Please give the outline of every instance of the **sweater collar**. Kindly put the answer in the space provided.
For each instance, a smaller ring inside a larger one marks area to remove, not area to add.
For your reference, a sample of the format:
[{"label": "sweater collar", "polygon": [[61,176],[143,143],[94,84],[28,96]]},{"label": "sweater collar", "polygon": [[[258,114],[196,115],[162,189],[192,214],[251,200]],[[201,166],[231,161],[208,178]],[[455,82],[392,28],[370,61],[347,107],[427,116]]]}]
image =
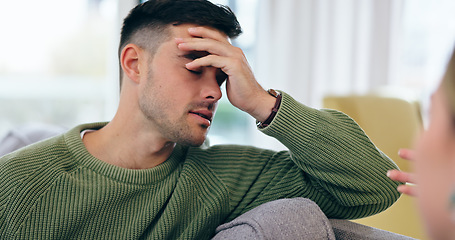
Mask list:
[{"label": "sweater collar", "polygon": [[108,122],[103,122],[97,123],[84,124],[77,126],[64,134],[65,141],[68,147],[69,152],[81,168],[87,168],[99,174],[120,182],[132,184],[152,184],[160,181],[168,177],[176,170],[181,170],[188,148],[183,146],[177,145],[167,160],[161,164],[153,168],[147,169],[128,169],[109,164],[96,158],[89,153],[82,141],[80,135],[83,130],[90,129],[99,129],[105,126]]}]

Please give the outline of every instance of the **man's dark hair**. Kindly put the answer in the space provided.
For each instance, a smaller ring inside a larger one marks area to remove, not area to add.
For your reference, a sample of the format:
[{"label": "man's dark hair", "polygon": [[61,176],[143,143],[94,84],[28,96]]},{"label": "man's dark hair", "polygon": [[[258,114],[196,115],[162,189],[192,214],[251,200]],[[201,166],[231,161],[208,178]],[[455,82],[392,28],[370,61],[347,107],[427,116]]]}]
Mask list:
[{"label": "man's dark hair", "polygon": [[[242,32],[240,25],[235,15],[229,7],[221,5],[216,5],[206,0],[151,0],[138,5],[130,11],[129,15],[124,19],[119,47],[119,58],[123,48],[130,43],[136,44],[140,47],[148,50],[153,55],[158,47],[162,42],[170,37],[168,30],[170,25],[176,25],[188,23],[204,26],[212,27],[224,33],[230,38],[234,38],[240,35]],[[120,86],[122,79],[122,71],[120,68]]]}]

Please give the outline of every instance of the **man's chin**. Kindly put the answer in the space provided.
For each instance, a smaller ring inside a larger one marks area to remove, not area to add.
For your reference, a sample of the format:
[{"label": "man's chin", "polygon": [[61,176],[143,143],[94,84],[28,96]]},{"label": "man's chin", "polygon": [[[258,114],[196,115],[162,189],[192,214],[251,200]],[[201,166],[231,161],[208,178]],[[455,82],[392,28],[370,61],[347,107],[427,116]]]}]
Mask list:
[{"label": "man's chin", "polygon": [[199,147],[203,145],[206,141],[206,135],[202,136],[197,138],[185,139],[180,140],[182,141],[176,142],[179,144],[185,146],[195,147]]},{"label": "man's chin", "polygon": [[179,141],[175,142],[177,143],[184,146],[197,147],[201,147],[199,146],[203,145],[207,138],[208,131],[210,128],[209,126],[199,125],[199,127],[195,129],[193,127],[193,131],[189,131],[185,134],[181,135]]},{"label": "man's chin", "polygon": [[199,147],[203,145],[205,141],[200,142],[200,141],[184,141],[179,143],[177,143],[184,146],[193,147]]}]

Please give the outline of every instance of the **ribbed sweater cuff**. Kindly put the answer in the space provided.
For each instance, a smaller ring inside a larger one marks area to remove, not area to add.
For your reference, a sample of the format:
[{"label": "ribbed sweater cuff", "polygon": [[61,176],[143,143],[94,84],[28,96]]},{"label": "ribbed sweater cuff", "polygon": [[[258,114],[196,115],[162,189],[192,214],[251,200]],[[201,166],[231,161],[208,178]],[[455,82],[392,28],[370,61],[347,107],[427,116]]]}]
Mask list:
[{"label": "ribbed sweater cuff", "polygon": [[[317,120],[317,116],[318,110],[311,108],[300,103],[283,91],[280,91],[282,95],[282,101],[278,111],[275,117],[272,121],[270,125],[264,128],[257,128],[262,132],[267,135],[274,137],[286,146],[292,146],[295,142],[296,134],[302,135],[297,137],[305,141],[297,143],[300,144],[304,144],[309,141],[312,133],[314,132]],[[293,132],[293,134],[289,134],[289,130]]]}]

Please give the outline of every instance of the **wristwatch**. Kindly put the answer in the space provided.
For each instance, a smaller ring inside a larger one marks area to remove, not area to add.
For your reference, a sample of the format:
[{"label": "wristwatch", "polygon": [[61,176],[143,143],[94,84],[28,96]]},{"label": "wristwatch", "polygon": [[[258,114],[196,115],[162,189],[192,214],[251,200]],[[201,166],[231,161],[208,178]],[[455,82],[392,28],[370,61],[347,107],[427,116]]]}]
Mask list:
[{"label": "wristwatch", "polygon": [[280,105],[282,97],[280,92],[276,91],[273,89],[269,89],[267,92],[276,98],[276,101],[271,113],[267,119],[263,122],[261,122],[257,121],[257,127],[262,128],[266,127],[271,123],[278,111],[278,109]]}]

